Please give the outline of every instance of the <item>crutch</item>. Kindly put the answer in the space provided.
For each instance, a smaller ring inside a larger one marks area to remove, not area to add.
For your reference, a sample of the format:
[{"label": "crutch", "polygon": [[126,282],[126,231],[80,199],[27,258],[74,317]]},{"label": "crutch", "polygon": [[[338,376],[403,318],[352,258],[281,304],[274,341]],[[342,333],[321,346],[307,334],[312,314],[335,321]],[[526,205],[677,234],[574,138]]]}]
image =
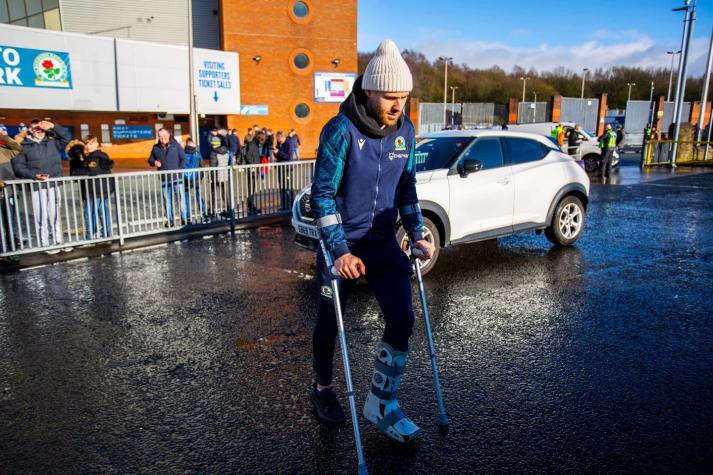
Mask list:
[{"label": "crutch", "polygon": [[358,464],[358,473],[361,475],[367,475],[367,469],[363,454],[357,415],[356,408],[355,393],[354,393],[347,346],[338,287],[338,274],[334,268],[333,261],[322,240],[320,240],[320,245],[325,261],[326,265],[330,272],[331,278],[331,285],[338,328],[338,334],[340,343],[348,394],[356,448]]},{"label": "crutch", "polygon": [[424,252],[414,246],[411,242],[411,257],[416,273],[418,281],[420,300],[422,308],[426,331],[428,343],[430,360],[435,384],[437,400],[440,418],[439,422],[441,426],[448,426],[449,423],[443,400],[436,359],[435,349],[431,329],[429,312],[421,269],[420,257],[424,256]]}]

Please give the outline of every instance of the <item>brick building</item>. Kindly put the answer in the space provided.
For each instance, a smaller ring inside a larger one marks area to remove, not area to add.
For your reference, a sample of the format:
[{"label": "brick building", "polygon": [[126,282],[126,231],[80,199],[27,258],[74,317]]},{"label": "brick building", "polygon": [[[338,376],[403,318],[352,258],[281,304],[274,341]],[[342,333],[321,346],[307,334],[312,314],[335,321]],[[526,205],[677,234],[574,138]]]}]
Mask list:
[{"label": "brick building", "polygon": [[[67,53],[72,82],[68,88],[17,87],[0,83],[0,118],[11,130],[34,117],[50,117],[69,127],[76,138],[89,134],[98,136],[112,157],[123,161],[126,166],[144,167],[158,127],[167,127],[184,140],[188,134],[188,75],[186,46],[188,26],[186,0],[155,0],[151,2],[100,0],[67,0],[43,3],[49,10],[37,13],[30,2],[0,0],[0,22],[13,25],[0,25],[0,48],[30,48]],[[350,90],[357,70],[357,0],[192,0],[194,46],[213,61],[222,61],[237,53],[237,60],[231,71],[239,86],[233,103],[219,111],[211,100],[198,107],[202,138],[214,126],[237,128],[242,136],[249,125],[257,124],[279,130],[296,129],[302,141],[301,158],[314,158],[321,128],[338,110],[340,102]],[[22,65],[26,71],[32,68],[32,51],[25,50]],[[133,132],[132,136],[115,134],[118,129]]]},{"label": "brick building", "polygon": [[239,115],[228,116],[228,126],[236,128],[243,134],[245,129],[254,124],[267,125],[275,131],[295,128],[302,140],[302,157],[315,157],[320,129],[339,110],[339,103],[315,102],[314,82],[316,73],[357,73],[357,0],[264,0],[260,1],[220,0],[222,50],[239,52],[241,79],[241,105],[267,105],[267,116]]}]

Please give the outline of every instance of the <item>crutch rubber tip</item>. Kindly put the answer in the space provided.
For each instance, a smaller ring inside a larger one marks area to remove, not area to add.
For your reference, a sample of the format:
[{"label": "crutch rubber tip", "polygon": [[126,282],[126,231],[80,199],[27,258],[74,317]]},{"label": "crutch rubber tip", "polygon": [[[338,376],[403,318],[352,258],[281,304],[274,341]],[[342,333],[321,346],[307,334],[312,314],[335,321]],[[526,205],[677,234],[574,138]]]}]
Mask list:
[{"label": "crutch rubber tip", "polygon": [[358,474],[361,475],[368,475],[368,471],[365,463],[363,463],[358,465]]}]

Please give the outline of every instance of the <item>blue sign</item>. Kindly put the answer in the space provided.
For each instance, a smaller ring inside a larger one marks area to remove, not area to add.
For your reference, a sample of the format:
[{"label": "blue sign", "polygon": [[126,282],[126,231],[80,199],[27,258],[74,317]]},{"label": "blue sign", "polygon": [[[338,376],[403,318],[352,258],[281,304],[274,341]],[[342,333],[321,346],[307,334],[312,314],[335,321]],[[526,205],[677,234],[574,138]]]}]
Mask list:
[{"label": "blue sign", "polygon": [[154,128],[152,126],[132,125],[112,125],[112,135],[113,139],[123,140],[142,139],[153,139]]},{"label": "blue sign", "polygon": [[268,105],[240,105],[240,115],[268,115]]},{"label": "blue sign", "polygon": [[30,49],[0,45],[0,86],[33,87],[64,89],[72,89],[70,54],[65,52]]}]

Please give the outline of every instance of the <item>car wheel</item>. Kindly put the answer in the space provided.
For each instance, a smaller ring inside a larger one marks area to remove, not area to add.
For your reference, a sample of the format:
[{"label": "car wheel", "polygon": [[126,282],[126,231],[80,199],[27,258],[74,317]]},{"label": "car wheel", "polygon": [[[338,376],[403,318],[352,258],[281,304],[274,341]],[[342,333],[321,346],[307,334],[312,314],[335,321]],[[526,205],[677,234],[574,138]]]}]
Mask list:
[{"label": "car wheel", "polygon": [[592,154],[584,157],[585,171],[588,173],[593,173],[597,171],[599,163],[599,156]]},{"label": "car wheel", "polygon": [[584,228],[585,222],[585,209],[581,201],[575,196],[569,195],[562,199],[558,204],[550,224],[545,230],[545,234],[548,240],[554,244],[564,246],[568,246],[574,243],[580,236]]},{"label": "car wheel", "polygon": [[[434,252],[432,258],[425,261],[421,261],[421,269],[422,275],[426,275],[434,267],[440,252],[440,238],[438,230],[435,224],[429,219],[424,217],[424,239],[434,245]],[[397,239],[402,249],[410,258],[410,250],[408,237],[403,226],[400,225],[397,234]]]}]

